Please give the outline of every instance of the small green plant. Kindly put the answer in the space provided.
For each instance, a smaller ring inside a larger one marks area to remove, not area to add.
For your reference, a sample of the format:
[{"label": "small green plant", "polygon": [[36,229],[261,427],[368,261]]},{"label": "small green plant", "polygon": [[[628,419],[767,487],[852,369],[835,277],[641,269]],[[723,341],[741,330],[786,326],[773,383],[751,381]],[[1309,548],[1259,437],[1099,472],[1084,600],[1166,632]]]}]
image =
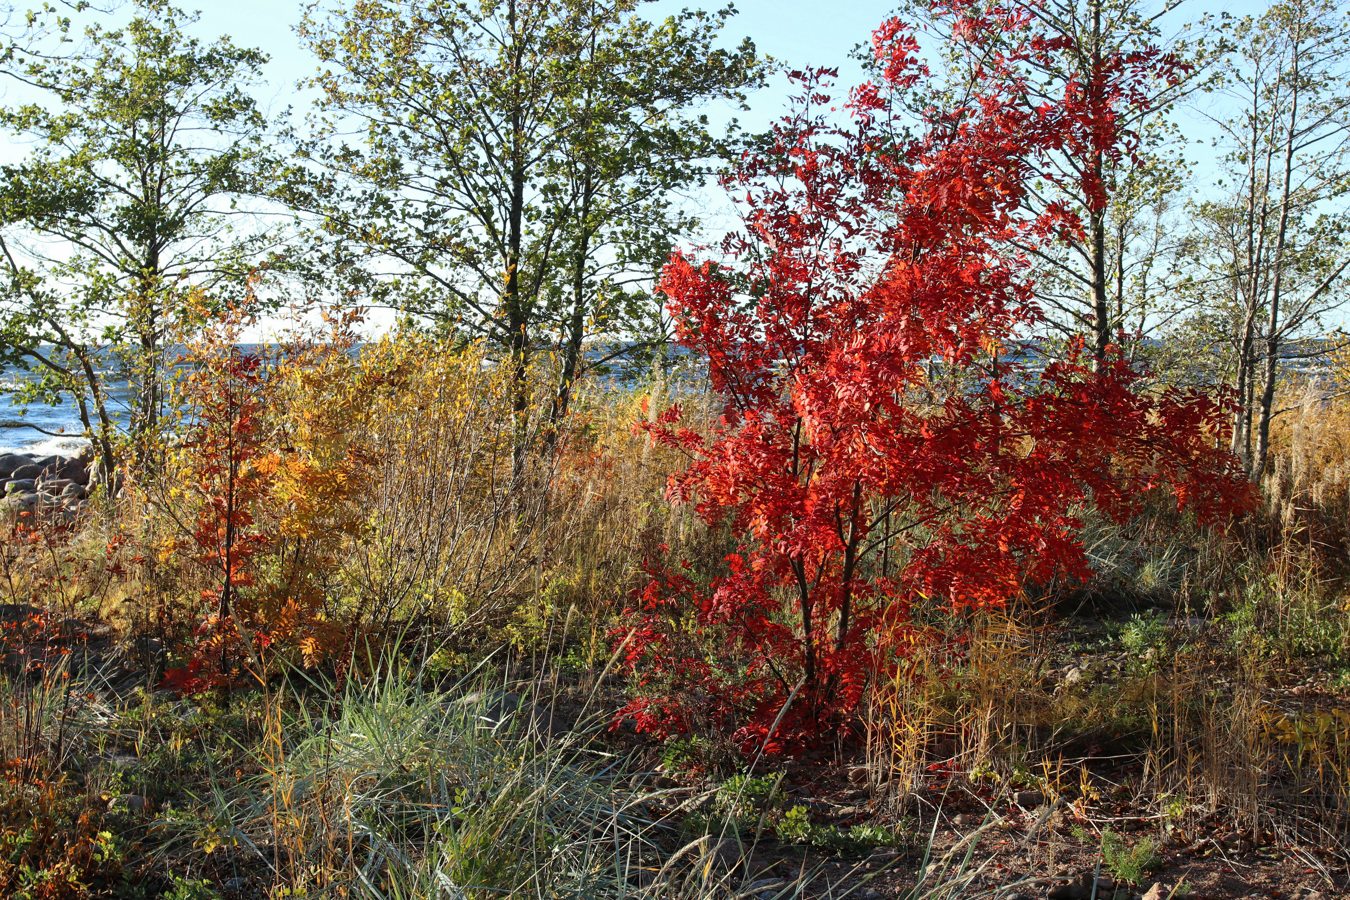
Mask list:
[{"label": "small green plant", "polygon": [[1146,614],[1134,614],[1126,623],[1121,631],[1120,640],[1122,647],[1129,653],[1129,665],[1138,671],[1147,672],[1156,672],[1167,648],[1167,623],[1160,614],[1153,612]]},{"label": "small green plant", "polygon": [[[1142,837],[1132,845],[1128,844],[1123,836],[1109,829],[1104,829],[1099,837],[1103,869],[1116,880],[1131,884],[1137,883],[1162,863],[1157,853],[1157,841],[1151,837]],[[1084,828],[1076,827],[1073,832],[1076,838],[1087,843],[1094,842],[1093,836]]]},{"label": "small green plant", "polygon": [[797,844],[809,842],[814,827],[810,820],[807,808],[800,805],[795,805],[786,811],[775,825],[775,831],[779,839],[787,843],[793,843]]},{"label": "small green plant", "polygon": [[905,842],[900,830],[875,824],[865,823],[843,828],[833,825],[814,828],[809,838],[809,843],[813,846],[843,855],[861,855],[879,848],[897,847]]},{"label": "small green plant", "polygon": [[702,740],[696,736],[672,738],[665,743],[661,756],[661,769],[670,775],[688,773],[698,768],[702,761],[703,753]]},{"label": "small green plant", "polygon": [[846,855],[863,854],[878,848],[899,846],[905,842],[901,829],[872,824],[858,824],[845,828],[835,825],[817,825],[810,821],[808,809],[801,805],[795,805],[780,814],[773,825],[777,837],[784,842],[811,846],[823,850]]},{"label": "small green plant", "polygon": [[733,776],[725,781],[718,789],[714,804],[715,812],[728,821],[743,826],[753,826],[762,815],[777,813],[781,795],[779,789],[782,779],[781,775],[754,776],[743,774]]},{"label": "small green plant", "polygon": [[160,900],[219,900],[220,896],[209,881],[202,879],[189,879],[177,874],[170,874],[170,887],[160,894]]}]

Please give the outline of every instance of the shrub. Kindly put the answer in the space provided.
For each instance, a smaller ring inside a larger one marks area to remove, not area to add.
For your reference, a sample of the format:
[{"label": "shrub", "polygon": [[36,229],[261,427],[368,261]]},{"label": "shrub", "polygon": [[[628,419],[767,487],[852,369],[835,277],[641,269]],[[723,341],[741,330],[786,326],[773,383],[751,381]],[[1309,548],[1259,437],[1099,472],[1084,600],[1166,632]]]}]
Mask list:
[{"label": "shrub", "polygon": [[[731,734],[746,752],[802,751],[848,735],[867,683],[893,669],[913,638],[910,610],[922,605],[958,610],[998,607],[1039,583],[1088,577],[1079,510],[1089,506],[1122,520],[1159,492],[1207,517],[1240,505],[1249,490],[1223,445],[1222,407],[1196,392],[1144,390],[1137,371],[1116,354],[1085,361],[1077,350],[1039,368],[1018,338],[1038,317],[1020,260],[1005,252],[1010,240],[1038,247],[1079,226],[1062,208],[1028,219],[1019,207],[1032,181],[1028,158],[1103,145],[1125,153],[1114,119],[1071,98],[1033,110],[1018,106],[1002,81],[1017,54],[1045,51],[1035,43],[1006,49],[991,37],[1000,25],[958,4],[951,12],[962,30],[987,33],[1001,49],[967,104],[924,113],[918,128],[899,117],[926,82],[914,39],[893,21],[874,38],[882,80],[852,92],[852,127],[834,127],[821,111],[829,103],[821,73],[802,75],[798,106],[726,181],[745,202],[745,231],[726,238],[722,262],[673,257],[661,278],[682,342],[706,359],[722,415],[709,436],[682,426],[678,404],[642,425],[656,441],[687,453],[691,464],[671,480],[670,497],[693,505],[709,525],[729,528],[739,544],[712,573],[680,561],[660,566],[629,612],[636,623],[618,632],[640,693],[627,710],[641,729],[664,735],[690,729],[699,718]],[[1100,91],[1126,104],[1130,85],[1112,83]]]}]

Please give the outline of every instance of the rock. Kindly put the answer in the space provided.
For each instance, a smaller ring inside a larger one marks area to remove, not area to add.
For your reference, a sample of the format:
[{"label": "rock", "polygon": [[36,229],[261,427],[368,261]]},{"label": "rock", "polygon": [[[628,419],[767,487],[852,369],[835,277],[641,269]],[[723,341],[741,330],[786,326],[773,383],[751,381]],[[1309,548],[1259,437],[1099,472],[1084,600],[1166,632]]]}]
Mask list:
[{"label": "rock", "polygon": [[62,490],[60,495],[63,499],[70,500],[83,500],[87,498],[88,494],[87,489],[78,483],[73,482],[66,485]]},{"label": "rock", "polygon": [[6,496],[18,494],[33,493],[36,489],[36,483],[35,479],[27,478],[22,479],[12,479],[5,484],[5,492]]},{"label": "rock", "polygon": [[40,480],[37,485],[38,489],[41,493],[53,495],[60,495],[64,488],[72,484],[68,479],[54,478]]},{"label": "rock", "polygon": [[871,779],[871,771],[869,767],[865,766],[852,766],[848,772],[848,779],[851,784],[859,786],[867,785]]},{"label": "rock", "polygon": [[42,466],[32,463],[20,466],[10,474],[11,479],[31,480],[35,480],[43,474]]},{"label": "rock", "polygon": [[16,520],[20,514],[33,511],[36,505],[32,494],[15,494],[0,498],[0,517],[9,522]]},{"label": "rock", "polygon": [[11,477],[14,471],[23,466],[32,465],[32,460],[27,456],[19,454],[5,454],[0,456],[0,478],[7,478]]},{"label": "rock", "polygon": [[746,887],[746,893],[762,900],[773,900],[783,888],[788,887],[788,882],[779,878],[763,878],[750,882]]},{"label": "rock", "polygon": [[132,771],[140,765],[140,757],[133,753],[121,752],[115,752],[106,757],[105,761],[110,768],[120,771]]},{"label": "rock", "polygon": [[1078,882],[1072,882],[1051,887],[1046,896],[1046,900],[1090,900],[1092,889],[1090,885],[1086,886]]},{"label": "rock", "polygon": [[59,458],[58,462],[46,467],[45,471],[52,477],[87,486],[89,476],[87,465],[77,459]]},{"label": "rock", "polygon": [[1014,797],[1016,804],[1024,809],[1030,810],[1037,809],[1045,805],[1046,801],[1046,797],[1042,792],[1034,790],[1019,791]]},{"label": "rock", "polygon": [[1163,886],[1161,882],[1155,882],[1144,894],[1142,900],[1163,900],[1166,896]]},{"label": "rock", "polygon": [[147,813],[150,807],[150,803],[144,796],[136,794],[125,794],[114,797],[109,804],[109,810],[124,811],[136,815],[143,815]]},{"label": "rock", "polygon": [[743,849],[738,841],[732,837],[722,837],[712,842],[707,848],[710,855],[715,859],[718,866],[724,871],[732,871],[740,865],[744,858]]},{"label": "rock", "polygon": [[150,672],[153,676],[157,677],[167,663],[167,656],[163,642],[156,637],[142,634],[133,638],[127,650],[126,655],[133,664]]}]

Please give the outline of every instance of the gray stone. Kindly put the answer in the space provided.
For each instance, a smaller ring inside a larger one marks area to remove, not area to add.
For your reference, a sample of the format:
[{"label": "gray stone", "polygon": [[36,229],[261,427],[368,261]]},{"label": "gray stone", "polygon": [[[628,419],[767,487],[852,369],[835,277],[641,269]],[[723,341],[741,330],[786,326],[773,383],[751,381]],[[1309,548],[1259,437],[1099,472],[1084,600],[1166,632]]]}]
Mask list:
[{"label": "gray stone", "polygon": [[29,478],[22,479],[13,479],[7,482],[5,486],[5,492],[6,496],[29,493],[35,492],[36,486],[36,480]]},{"label": "gray stone", "polygon": [[1087,672],[1081,667],[1075,666],[1066,671],[1061,682],[1066,687],[1072,687],[1087,680]]},{"label": "gray stone", "polygon": [[725,871],[730,871],[736,869],[744,859],[744,852],[740,842],[731,837],[721,837],[711,843],[708,848],[709,854],[713,857],[720,868]]},{"label": "gray stone", "polygon": [[88,468],[86,464],[76,459],[61,458],[59,462],[45,469],[54,477],[78,484],[87,485],[88,481]]},{"label": "gray stone", "polygon": [[14,479],[35,480],[42,475],[43,471],[41,466],[30,462],[29,464],[20,466],[11,473],[10,477]]},{"label": "gray stone", "polygon": [[788,886],[788,882],[779,878],[763,878],[750,882],[746,887],[746,892],[762,900],[771,900],[778,895],[781,890]]},{"label": "gray stone", "polygon": [[15,470],[23,466],[32,464],[32,459],[27,456],[19,454],[5,454],[0,456],[0,477],[7,478],[11,476]]},{"label": "gray stone", "polygon": [[1042,792],[1034,790],[1019,791],[1015,796],[1015,801],[1018,806],[1028,810],[1037,809],[1045,805],[1046,801],[1046,797]]},{"label": "gray stone", "polygon": [[1144,894],[1142,900],[1164,900],[1166,895],[1163,886],[1161,882],[1155,882]]},{"label": "gray stone", "polygon": [[37,483],[37,487],[40,493],[58,495],[68,486],[72,484],[68,479],[54,478],[45,478]]},{"label": "gray stone", "polygon": [[136,794],[125,794],[114,797],[110,802],[109,810],[124,811],[136,815],[143,815],[147,813],[150,807],[150,803],[144,796]]},{"label": "gray stone", "polygon": [[140,757],[133,753],[119,752],[110,754],[106,759],[106,762],[110,768],[120,771],[130,771],[136,769],[140,764]]}]

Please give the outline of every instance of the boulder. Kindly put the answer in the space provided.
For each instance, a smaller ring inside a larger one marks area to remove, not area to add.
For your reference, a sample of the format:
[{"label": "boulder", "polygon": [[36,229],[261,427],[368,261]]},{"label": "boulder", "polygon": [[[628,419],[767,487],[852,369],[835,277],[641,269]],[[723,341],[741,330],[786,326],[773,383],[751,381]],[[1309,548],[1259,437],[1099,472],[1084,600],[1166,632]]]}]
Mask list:
[{"label": "boulder", "polygon": [[0,456],[0,478],[8,478],[12,476],[13,472],[22,466],[31,465],[33,462],[30,457],[20,454],[4,454]]},{"label": "boulder", "polygon": [[66,487],[73,483],[67,479],[57,478],[44,478],[37,483],[37,487],[40,493],[52,495],[60,495]]},{"label": "boulder", "polygon": [[70,482],[65,485],[61,491],[60,496],[66,500],[83,500],[87,498],[87,489],[81,484],[74,482]]},{"label": "boulder", "polygon": [[146,797],[136,794],[124,794],[112,798],[109,804],[109,809],[115,811],[121,811],[135,815],[145,815],[152,806]]},{"label": "boulder", "polygon": [[28,478],[16,479],[9,480],[5,485],[4,491],[6,496],[30,493],[36,491],[36,483],[34,479]]},{"label": "boulder", "polygon": [[89,476],[87,465],[79,460],[61,457],[56,457],[57,461],[43,468],[51,477],[80,484],[87,485]]},{"label": "boulder", "polygon": [[10,475],[11,479],[30,480],[35,480],[42,475],[42,467],[35,463],[30,463],[17,467]]}]

